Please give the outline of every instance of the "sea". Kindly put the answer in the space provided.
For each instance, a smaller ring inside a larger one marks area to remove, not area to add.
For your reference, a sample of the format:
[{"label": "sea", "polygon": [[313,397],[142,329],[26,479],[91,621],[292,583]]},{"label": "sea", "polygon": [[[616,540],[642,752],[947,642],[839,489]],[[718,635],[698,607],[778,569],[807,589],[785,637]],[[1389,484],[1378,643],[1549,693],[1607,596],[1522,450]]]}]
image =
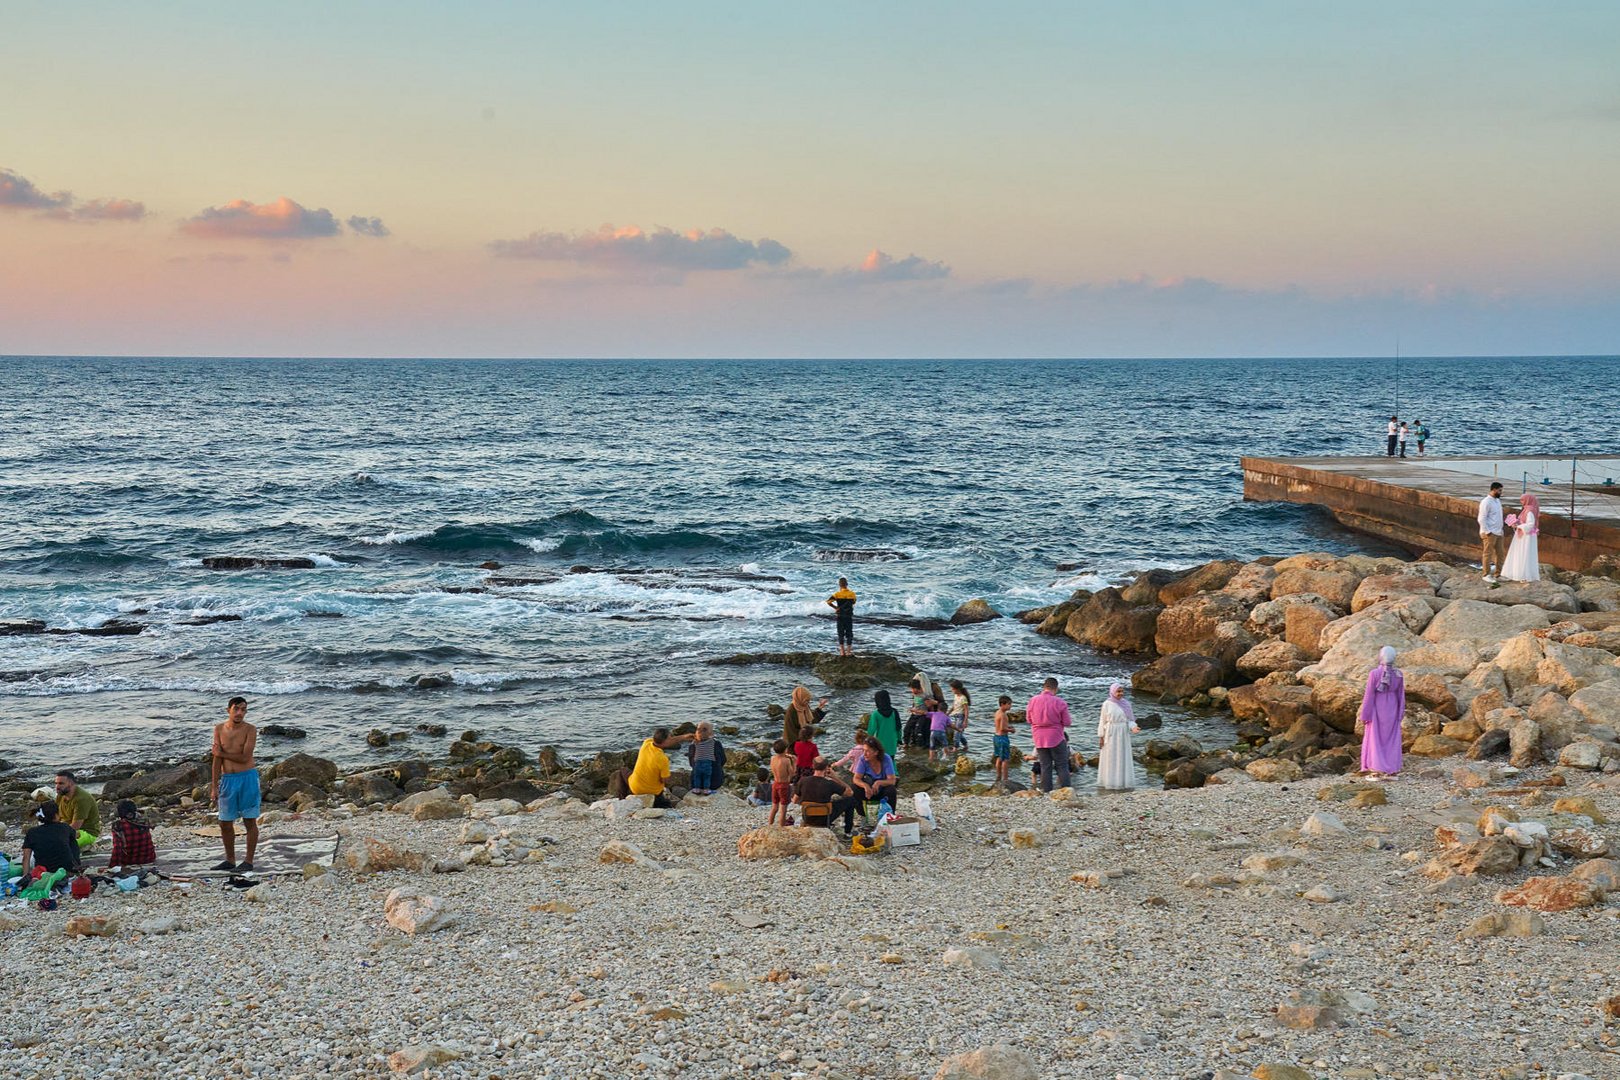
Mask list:
[{"label": "sea", "polygon": [[[301,749],[351,766],[443,751],[464,729],[532,751],[551,744],[569,756],[632,745],[654,726],[707,719],[751,740],[777,730],[765,711],[802,682],[831,698],[824,748],[844,749],[871,693],[825,689],[804,669],[709,664],[730,654],[833,649],[826,599],[845,575],[859,595],[857,617],[943,618],[973,597],[1009,614],[1122,580],[1143,568],[1309,551],[1390,553],[1311,508],[1242,501],[1240,455],[1380,454],[1390,413],[1427,423],[1433,455],[1615,452],[1620,424],[1606,388],[1620,380],[1620,358],[871,361],[578,361],[0,357],[0,621],[39,620],[59,631],[139,623],[134,635],[38,634],[0,637],[0,759],[25,772],[167,760],[204,753],[229,696],[246,695],[252,720],[302,728],[306,738],[262,740],[264,760]],[[1004,619],[955,629],[859,624],[858,647],[901,655],[938,680],[961,678],[974,698],[970,737],[983,757],[996,696],[1024,700],[1054,674],[1074,707],[1081,746],[1095,748],[1093,718],[1109,683],[1134,665]],[[1167,733],[1229,743],[1231,726],[1221,716],[1139,702],[1137,713],[1160,712]],[[202,560],[219,555],[310,559],[312,569],[209,570]],[[384,749],[366,744],[372,729],[400,736]]]}]

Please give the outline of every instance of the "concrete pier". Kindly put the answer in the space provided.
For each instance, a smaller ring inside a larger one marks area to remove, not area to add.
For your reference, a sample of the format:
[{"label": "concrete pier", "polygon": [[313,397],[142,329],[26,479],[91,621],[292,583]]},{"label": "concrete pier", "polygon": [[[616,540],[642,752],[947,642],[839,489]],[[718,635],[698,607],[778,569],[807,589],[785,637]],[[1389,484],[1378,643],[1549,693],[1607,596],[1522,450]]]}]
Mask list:
[{"label": "concrete pier", "polygon": [[1478,559],[1477,506],[1493,479],[1502,481],[1504,514],[1517,511],[1521,492],[1533,490],[1542,504],[1539,561],[1567,570],[1583,570],[1599,555],[1620,555],[1620,456],[1589,457],[1516,456],[1512,457],[1343,457],[1243,458],[1244,498],[1256,501],[1280,501],[1325,507],[1344,526],[1420,552],[1433,550],[1468,559]]}]

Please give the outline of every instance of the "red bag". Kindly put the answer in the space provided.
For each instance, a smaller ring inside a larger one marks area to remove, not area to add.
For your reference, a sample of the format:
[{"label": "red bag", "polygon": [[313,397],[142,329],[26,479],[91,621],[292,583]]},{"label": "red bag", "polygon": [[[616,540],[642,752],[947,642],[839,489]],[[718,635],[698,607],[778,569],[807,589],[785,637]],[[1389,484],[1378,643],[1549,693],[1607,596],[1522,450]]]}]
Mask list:
[{"label": "red bag", "polygon": [[88,898],[93,890],[93,884],[87,876],[79,875],[72,879],[70,886],[70,893],[73,898],[78,899]]}]

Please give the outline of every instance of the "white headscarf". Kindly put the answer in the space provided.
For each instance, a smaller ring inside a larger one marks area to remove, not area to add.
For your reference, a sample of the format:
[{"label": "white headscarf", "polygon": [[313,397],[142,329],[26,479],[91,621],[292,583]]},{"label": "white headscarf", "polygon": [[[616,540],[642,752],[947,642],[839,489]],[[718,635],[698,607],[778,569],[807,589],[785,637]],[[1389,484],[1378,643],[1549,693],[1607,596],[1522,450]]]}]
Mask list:
[{"label": "white headscarf", "polygon": [[1135,724],[1133,709],[1128,699],[1122,696],[1116,699],[1112,694],[1117,690],[1123,692],[1124,684],[1115,680],[1110,687],[1110,692],[1102,707],[1102,713],[1105,723],[1110,717],[1110,707],[1123,714],[1124,719],[1133,725]]},{"label": "white headscarf", "polygon": [[1391,672],[1395,670],[1396,651],[1393,646],[1386,645],[1379,652],[1379,666],[1380,676],[1377,688],[1381,693],[1390,690]]}]

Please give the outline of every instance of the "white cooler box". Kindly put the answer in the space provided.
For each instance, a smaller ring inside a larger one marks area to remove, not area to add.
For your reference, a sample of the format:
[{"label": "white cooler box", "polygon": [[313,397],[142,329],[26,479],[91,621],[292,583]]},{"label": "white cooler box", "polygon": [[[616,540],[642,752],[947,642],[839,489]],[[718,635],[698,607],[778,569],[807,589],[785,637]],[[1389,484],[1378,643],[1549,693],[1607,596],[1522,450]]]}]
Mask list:
[{"label": "white cooler box", "polygon": [[889,842],[892,847],[902,847],[920,844],[920,820],[916,817],[896,817],[886,825],[889,837]]}]

